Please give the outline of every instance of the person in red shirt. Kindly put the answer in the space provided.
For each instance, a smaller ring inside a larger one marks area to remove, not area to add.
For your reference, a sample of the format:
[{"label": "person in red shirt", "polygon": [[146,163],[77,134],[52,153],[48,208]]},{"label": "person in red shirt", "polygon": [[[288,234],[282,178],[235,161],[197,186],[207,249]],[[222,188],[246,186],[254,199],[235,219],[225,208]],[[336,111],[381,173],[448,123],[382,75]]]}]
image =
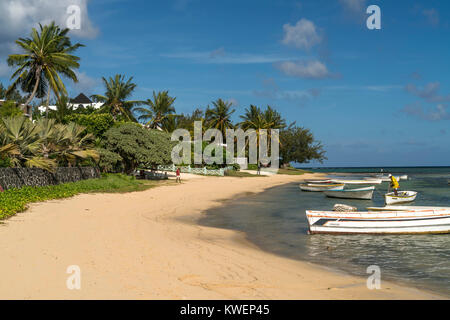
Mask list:
[{"label": "person in red shirt", "polygon": [[176,173],[176,182],[177,182],[181,183],[181,179],[180,170],[181,169],[177,168]]}]

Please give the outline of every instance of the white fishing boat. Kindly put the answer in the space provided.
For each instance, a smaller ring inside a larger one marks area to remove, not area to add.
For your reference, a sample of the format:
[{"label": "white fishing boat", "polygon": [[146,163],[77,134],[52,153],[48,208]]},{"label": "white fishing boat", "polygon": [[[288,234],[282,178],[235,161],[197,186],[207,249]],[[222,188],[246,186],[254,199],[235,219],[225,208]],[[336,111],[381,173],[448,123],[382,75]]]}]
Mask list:
[{"label": "white fishing boat", "polygon": [[424,206],[395,206],[387,205],[389,206],[381,207],[367,207],[368,212],[369,211],[408,211],[429,210],[444,210],[442,209],[450,210],[450,207],[444,207]]},{"label": "white fishing boat", "polygon": [[319,192],[329,190],[341,190],[344,188],[344,184],[300,184],[299,186],[302,191]]},{"label": "white fishing boat", "polygon": [[312,234],[319,234],[323,233],[328,234],[427,234],[450,233],[450,209],[446,208],[437,210],[430,209],[402,211],[362,212],[313,211],[307,209],[306,214],[309,226],[309,232]]},{"label": "white fishing boat", "polygon": [[332,181],[330,180],[307,180],[309,181],[305,181],[305,183],[312,184],[319,184],[332,183]]},{"label": "white fishing boat", "polygon": [[355,189],[333,190],[329,190],[325,191],[324,192],[327,197],[334,198],[349,199],[353,199],[370,200],[372,199],[375,188],[373,185],[372,187],[368,187]]},{"label": "white fishing boat", "polygon": [[[376,176],[377,179],[381,179],[383,183],[384,182],[390,182],[391,180],[390,175],[385,176],[383,175],[379,176]],[[398,182],[399,181],[401,180],[401,177],[399,176],[394,176]]]},{"label": "white fishing boat", "polygon": [[401,175],[399,178],[402,180],[408,180],[408,175]]},{"label": "white fishing boat", "polygon": [[411,202],[415,200],[416,198],[418,193],[414,191],[399,191],[396,196],[394,192],[392,192],[385,194],[385,204],[388,205],[394,204]]},{"label": "white fishing boat", "polygon": [[349,180],[343,179],[332,179],[331,182],[334,183],[341,183],[351,185],[370,185],[381,184],[383,180],[379,179],[372,179],[374,178],[370,179],[353,180],[347,179]]}]

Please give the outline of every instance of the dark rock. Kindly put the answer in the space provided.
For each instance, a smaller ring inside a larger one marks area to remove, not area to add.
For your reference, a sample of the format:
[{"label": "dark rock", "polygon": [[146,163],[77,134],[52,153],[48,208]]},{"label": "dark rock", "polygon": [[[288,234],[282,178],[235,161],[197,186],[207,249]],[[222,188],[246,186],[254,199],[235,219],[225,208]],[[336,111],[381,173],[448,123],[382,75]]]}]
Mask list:
[{"label": "dark rock", "polygon": [[53,173],[42,169],[34,168],[0,168],[0,185],[3,189],[20,188],[24,186],[42,186],[53,185],[70,182],[74,182],[86,179],[99,178],[99,174],[98,170],[92,167],[59,167]]}]

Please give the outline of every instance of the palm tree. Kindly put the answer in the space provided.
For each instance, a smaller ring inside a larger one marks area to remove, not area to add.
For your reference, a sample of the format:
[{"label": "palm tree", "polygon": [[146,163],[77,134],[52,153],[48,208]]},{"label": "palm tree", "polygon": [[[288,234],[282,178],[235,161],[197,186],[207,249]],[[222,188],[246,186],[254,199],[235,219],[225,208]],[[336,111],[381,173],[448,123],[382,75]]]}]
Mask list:
[{"label": "palm tree", "polygon": [[59,137],[63,137],[58,146],[57,152],[55,154],[60,163],[67,163],[70,167],[77,164],[78,160],[83,160],[91,158],[95,161],[99,161],[99,154],[97,150],[95,150],[95,138],[93,134],[84,132],[86,128],[75,123],[70,123],[66,125],[60,124],[56,126],[57,131],[59,131]]},{"label": "palm tree", "polygon": [[61,95],[59,99],[57,100],[56,105],[56,110],[54,113],[54,117],[58,123],[63,123],[64,121],[64,117],[73,113],[74,111],[73,107],[69,104],[69,100],[68,96],[64,95]]},{"label": "palm tree", "polygon": [[23,165],[27,167],[39,167],[47,170],[51,170],[56,167],[56,161],[52,159],[47,158],[42,155],[42,140],[39,134],[39,129],[30,121],[25,117],[10,117],[8,118],[2,118],[0,122],[0,143],[3,147],[1,148],[0,153],[7,154],[9,157],[11,164],[16,167],[20,167]]},{"label": "palm tree", "polygon": [[98,159],[98,153],[94,148],[94,138],[93,134],[84,132],[86,128],[77,124],[72,122],[66,125],[60,124],[56,124],[55,119],[44,119],[39,120],[35,123],[41,147],[39,151],[44,158],[54,158],[60,164],[72,166],[77,164],[77,161],[91,158],[97,161]]},{"label": "palm tree", "polygon": [[108,81],[104,76],[102,79],[106,89],[105,95],[92,95],[91,98],[96,102],[102,102],[104,103],[103,107],[98,110],[99,113],[110,112],[113,116],[116,121],[118,116],[121,115],[130,121],[136,121],[131,111],[134,106],[144,103],[141,101],[127,100],[132,94],[136,87],[136,84],[132,82],[133,77],[130,77],[126,82],[124,75],[117,74],[114,78],[109,77]]},{"label": "palm tree", "polygon": [[149,99],[143,103],[149,107],[138,107],[133,110],[140,114],[137,120],[142,120],[146,121],[145,125],[152,129],[156,129],[159,128],[168,131],[169,128],[165,128],[165,124],[171,121],[176,121],[172,118],[176,117],[175,113],[175,109],[173,105],[176,99],[175,97],[170,97],[167,91],[160,92],[159,91],[157,95],[153,90],[153,100]]},{"label": "palm tree", "polygon": [[20,38],[15,42],[25,53],[9,55],[8,60],[8,65],[18,67],[11,77],[14,81],[7,91],[9,92],[14,91],[19,84],[23,90],[31,93],[25,103],[28,106],[39,91],[42,97],[43,90],[48,90],[47,85],[54,93],[58,98],[61,93],[67,94],[66,88],[60,76],[60,74],[76,82],[78,81],[77,77],[73,69],[79,68],[79,62],[80,58],[72,54],[76,50],[84,45],[78,43],[73,45],[67,35],[69,28],[62,29],[53,22],[49,25],[39,25],[39,31],[33,27],[30,38]]},{"label": "palm tree", "polygon": [[286,122],[281,116],[281,114],[268,105],[266,110],[265,110],[263,114],[264,120],[266,123],[266,127],[268,127],[271,129],[282,129],[286,127]]},{"label": "palm tree", "polygon": [[255,130],[257,137],[257,145],[259,148],[260,142],[260,136],[261,130],[268,130],[267,137],[269,141],[271,138],[271,129],[278,129],[286,127],[285,120],[281,118],[280,114],[269,106],[267,108],[264,112],[258,107],[253,105],[249,105],[251,106],[245,110],[245,114],[240,116],[242,122],[238,125],[244,130],[252,129]]},{"label": "palm tree", "polygon": [[267,123],[264,117],[264,115],[260,108],[254,105],[250,105],[250,107],[246,109],[244,115],[241,115],[242,122],[239,124],[243,130],[254,129],[258,134],[260,129],[267,129]]},{"label": "palm tree", "polygon": [[234,127],[231,120],[231,116],[235,111],[235,109],[230,110],[232,106],[232,102],[227,102],[219,98],[218,100],[212,102],[214,107],[212,108],[207,107],[205,114],[205,119],[206,125],[210,128],[214,128],[220,130],[223,136],[226,137],[226,129]]}]

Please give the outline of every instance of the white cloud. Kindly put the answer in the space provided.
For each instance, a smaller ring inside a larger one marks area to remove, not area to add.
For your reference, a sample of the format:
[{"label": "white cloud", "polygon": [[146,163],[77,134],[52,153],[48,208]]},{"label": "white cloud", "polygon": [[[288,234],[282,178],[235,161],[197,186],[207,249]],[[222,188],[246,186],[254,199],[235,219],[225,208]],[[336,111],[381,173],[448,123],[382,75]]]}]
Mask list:
[{"label": "white cloud", "polygon": [[77,91],[77,94],[81,92],[87,95],[89,95],[93,93],[96,87],[100,86],[100,79],[93,78],[89,76],[84,72],[76,72],[77,78],[78,78],[78,82],[73,84],[73,89]]},{"label": "white cloud", "polygon": [[435,107],[428,108],[424,108],[420,103],[414,103],[405,106],[401,111],[404,113],[424,120],[433,121],[450,120],[450,114],[447,109],[447,106],[443,104],[439,104]]},{"label": "white cloud", "polygon": [[444,96],[440,94],[439,93],[440,87],[440,83],[438,82],[431,82],[426,84],[423,88],[418,88],[416,85],[412,84],[407,84],[405,88],[406,91],[412,94],[429,102],[449,102],[450,100],[450,95]]},{"label": "white cloud", "polygon": [[161,54],[161,57],[175,59],[184,59],[191,60],[195,63],[210,64],[257,64],[272,63],[282,61],[291,60],[293,57],[286,57],[278,55],[268,54],[235,53],[230,53],[226,52],[223,48],[221,48],[211,51],[187,51],[172,53]]},{"label": "white cloud", "polygon": [[422,11],[423,15],[427,18],[429,23],[434,26],[436,26],[439,24],[440,20],[439,13],[436,9],[432,8],[433,9],[426,9]]},{"label": "white cloud", "polygon": [[210,54],[210,58],[222,57],[226,55],[225,49],[222,47],[221,47],[217,49],[212,51]]},{"label": "white cloud", "polygon": [[237,106],[239,105],[239,101],[237,99],[233,98],[230,98],[226,101],[232,104],[232,106]]},{"label": "white cloud", "polygon": [[9,1],[2,0],[0,3],[0,48],[7,46],[0,54],[5,53],[5,49],[10,49],[12,43],[19,37],[27,37],[30,33],[32,27],[37,27],[39,23],[45,24],[54,21],[62,27],[66,27],[68,18],[67,9],[70,5],[78,5],[81,10],[81,30],[71,30],[70,34],[85,38],[93,38],[97,36],[98,30],[89,19],[87,4],[87,0],[19,0]]},{"label": "white cloud", "polygon": [[364,12],[364,8],[366,5],[366,0],[339,0],[339,1],[344,7],[350,11],[357,13],[362,13]]},{"label": "white cloud", "polygon": [[283,44],[290,45],[294,46],[300,49],[305,49],[307,50],[320,43],[322,39],[318,32],[316,27],[313,22],[303,18],[294,25],[287,24],[283,25],[284,33],[284,37],[282,41]]},{"label": "white cloud", "polygon": [[268,78],[263,80],[263,89],[253,91],[254,96],[262,97],[266,99],[279,100],[284,100],[294,104],[302,107],[306,105],[311,101],[319,97],[321,93],[321,90],[317,88],[313,88],[305,90],[283,90],[277,85],[276,81],[272,78]]},{"label": "white cloud", "polygon": [[281,71],[287,75],[295,77],[310,79],[320,79],[324,78],[331,77],[331,75],[328,70],[325,64],[317,60],[311,60],[309,61],[299,61],[295,62],[289,61],[277,63],[275,66]]}]

